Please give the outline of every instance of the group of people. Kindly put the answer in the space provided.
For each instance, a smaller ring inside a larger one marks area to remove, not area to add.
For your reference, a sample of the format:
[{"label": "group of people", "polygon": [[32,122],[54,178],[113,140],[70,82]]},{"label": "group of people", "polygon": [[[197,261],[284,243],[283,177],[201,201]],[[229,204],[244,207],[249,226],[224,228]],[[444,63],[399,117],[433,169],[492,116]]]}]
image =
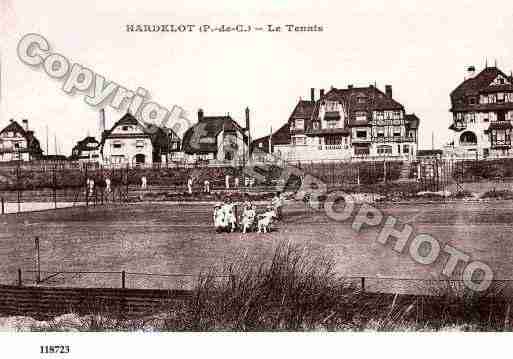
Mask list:
[{"label": "group of people", "polygon": [[[278,192],[264,212],[258,213],[254,204],[249,201],[239,204],[233,203],[231,199],[227,198],[224,202],[215,206],[213,215],[214,225],[217,232],[225,231],[232,232],[238,229],[243,233],[254,232],[267,233],[271,231],[274,221],[283,219],[282,211],[283,201],[280,194]],[[238,208],[241,210],[239,214]]]},{"label": "group of people", "polygon": [[[235,188],[239,188],[240,184],[240,180],[238,176],[233,177],[233,181],[231,175],[227,174],[225,177],[225,189]],[[192,196],[195,179],[192,176],[187,178],[186,186],[187,188],[187,193]],[[206,194],[211,194],[211,183],[208,179],[204,179],[202,186],[202,192]],[[247,187],[253,187],[255,184],[255,178],[245,177],[244,180],[244,185]],[[233,182],[233,186],[232,185]]]}]

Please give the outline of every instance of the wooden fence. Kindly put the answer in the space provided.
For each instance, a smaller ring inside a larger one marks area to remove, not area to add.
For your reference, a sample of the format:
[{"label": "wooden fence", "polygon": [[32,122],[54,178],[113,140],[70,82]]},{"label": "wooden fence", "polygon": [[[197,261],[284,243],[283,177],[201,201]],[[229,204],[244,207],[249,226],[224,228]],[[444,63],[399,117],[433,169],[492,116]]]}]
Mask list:
[{"label": "wooden fence", "polygon": [[130,289],[98,288],[67,288],[0,285],[0,315],[16,315],[31,316],[35,318],[47,318],[71,312],[83,314],[108,312],[127,317],[134,317],[153,313],[177,301],[184,300],[192,295],[190,291],[182,290]]}]

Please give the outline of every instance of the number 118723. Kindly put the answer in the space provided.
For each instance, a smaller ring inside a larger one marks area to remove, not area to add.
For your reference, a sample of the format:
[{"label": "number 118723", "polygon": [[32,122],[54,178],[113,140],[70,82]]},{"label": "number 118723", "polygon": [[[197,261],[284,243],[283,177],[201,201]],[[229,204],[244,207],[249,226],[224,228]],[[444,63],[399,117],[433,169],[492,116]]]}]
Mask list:
[{"label": "number 118723", "polygon": [[68,345],[43,345],[45,346],[40,346],[40,354],[67,354],[71,351]]}]

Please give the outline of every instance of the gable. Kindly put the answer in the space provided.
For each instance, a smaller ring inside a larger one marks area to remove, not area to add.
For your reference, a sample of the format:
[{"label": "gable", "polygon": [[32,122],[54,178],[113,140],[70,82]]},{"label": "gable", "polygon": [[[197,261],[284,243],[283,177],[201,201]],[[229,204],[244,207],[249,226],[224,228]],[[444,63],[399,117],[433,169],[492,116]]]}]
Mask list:
[{"label": "gable", "polygon": [[137,134],[144,135],[145,133],[144,129],[143,129],[142,125],[138,124],[119,123],[121,124],[117,124],[111,131],[111,134],[115,135],[126,134]]},{"label": "gable", "polygon": [[490,86],[494,86],[507,85],[511,84],[511,82],[507,77],[502,74],[500,74],[488,85]]}]

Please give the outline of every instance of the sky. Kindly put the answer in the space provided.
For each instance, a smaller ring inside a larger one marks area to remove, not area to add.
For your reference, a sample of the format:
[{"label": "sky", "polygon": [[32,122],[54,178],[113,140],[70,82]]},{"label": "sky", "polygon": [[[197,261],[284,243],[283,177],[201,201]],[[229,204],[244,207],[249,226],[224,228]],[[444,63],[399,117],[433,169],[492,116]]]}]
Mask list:
[{"label": "sky", "polygon": [[[0,53],[1,67],[0,128],[8,124],[9,119],[27,119],[46,150],[46,127],[50,136],[49,154],[55,153],[54,135],[57,139],[59,153],[69,155],[74,144],[86,135],[98,136],[98,109],[85,103],[83,93],[67,94],[62,90],[63,81],[50,78],[44,71],[22,63],[16,53],[18,43],[25,34],[36,33],[45,36],[54,52],[132,90],[142,87],[148,90],[152,101],[170,109],[175,105],[184,108],[192,122],[196,121],[198,108],[202,108],[206,115],[223,115],[228,113],[242,124],[245,106],[250,107],[253,138],[264,136],[285,123],[300,97],[309,98],[311,88],[343,88],[350,84],[363,87],[375,83],[383,91],[386,84],[392,85],[395,99],[404,105],[407,113],[415,113],[420,119],[419,148],[431,148],[433,133],[436,148],[450,139],[448,127],[451,121],[449,93],[464,79],[466,67],[473,65],[480,71],[487,60],[509,74],[513,67],[513,7],[509,1],[365,1],[233,1],[223,0],[214,2],[200,1],[56,1],[0,0]],[[318,25],[323,27],[323,32],[235,33],[135,33],[126,31],[126,24],[185,24]],[[106,108],[107,128],[126,112]]]}]

